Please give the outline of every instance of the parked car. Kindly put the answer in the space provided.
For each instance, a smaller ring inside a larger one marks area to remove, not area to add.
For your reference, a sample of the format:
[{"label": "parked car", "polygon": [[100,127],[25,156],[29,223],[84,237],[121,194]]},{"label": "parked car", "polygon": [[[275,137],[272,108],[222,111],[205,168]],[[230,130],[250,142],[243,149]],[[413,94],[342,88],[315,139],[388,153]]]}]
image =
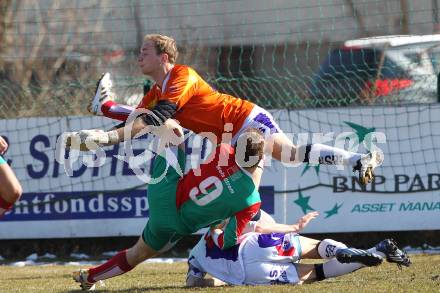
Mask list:
[{"label": "parked car", "polygon": [[440,34],[419,36],[411,35],[403,35],[385,36],[345,41],[343,47],[332,50],[326,59],[322,62],[309,87],[309,94],[312,101],[318,106],[340,106],[358,104],[376,104],[425,103],[437,102],[437,75],[440,70]]}]

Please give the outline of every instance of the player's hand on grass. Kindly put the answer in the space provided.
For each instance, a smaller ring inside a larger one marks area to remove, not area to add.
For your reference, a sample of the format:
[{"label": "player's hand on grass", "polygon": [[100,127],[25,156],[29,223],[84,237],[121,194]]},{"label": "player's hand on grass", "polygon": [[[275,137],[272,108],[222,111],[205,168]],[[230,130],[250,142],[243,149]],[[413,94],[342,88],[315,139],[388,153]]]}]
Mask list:
[{"label": "player's hand on grass", "polygon": [[0,155],[2,155],[6,152],[8,148],[8,144],[4,138],[0,136]]},{"label": "player's hand on grass", "polygon": [[305,215],[299,219],[297,224],[298,226],[298,231],[300,231],[304,229],[308,224],[311,220],[315,219],[319,214],[316,210]]}]

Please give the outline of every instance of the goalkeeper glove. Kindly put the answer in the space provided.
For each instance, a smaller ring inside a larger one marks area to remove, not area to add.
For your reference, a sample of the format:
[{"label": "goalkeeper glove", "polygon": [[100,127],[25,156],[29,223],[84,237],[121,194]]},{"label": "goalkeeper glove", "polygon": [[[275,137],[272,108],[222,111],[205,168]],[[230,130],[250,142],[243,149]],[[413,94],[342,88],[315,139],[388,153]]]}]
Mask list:
[{"label": "goalkeeper glove", "polygon": [[66,148],[77,149],[84,151],[95,150],[104,145],[114,144],[119,142],[118,135],[116,131],[105,132],[102,130],[92,129],[94,130],[82,130],[78,132],[73,132],[65,134],[66,140]]}]

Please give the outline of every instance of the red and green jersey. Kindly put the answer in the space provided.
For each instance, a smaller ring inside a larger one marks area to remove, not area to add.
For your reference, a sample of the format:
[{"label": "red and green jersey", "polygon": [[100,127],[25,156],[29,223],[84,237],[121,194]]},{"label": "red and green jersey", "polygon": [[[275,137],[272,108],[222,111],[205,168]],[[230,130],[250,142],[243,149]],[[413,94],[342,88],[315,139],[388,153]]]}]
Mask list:
[{"label": "red and green jersey", "polygon": [[214,242],[221,248],[227,248],[236,244],[237,240],[247,223],[253,218],[260,208],[261,202],[260,196],[250,174],[238,166],[235,161],[234,148],[227,144],[220,144],[204,164],[202,164],[198,170],[190,170],[178,183],[176,195],[176,204],[179,221],[179,228],[184,231],[193,232],[212,224],[228,219],[227,223],[222,234],[213,237]]}]

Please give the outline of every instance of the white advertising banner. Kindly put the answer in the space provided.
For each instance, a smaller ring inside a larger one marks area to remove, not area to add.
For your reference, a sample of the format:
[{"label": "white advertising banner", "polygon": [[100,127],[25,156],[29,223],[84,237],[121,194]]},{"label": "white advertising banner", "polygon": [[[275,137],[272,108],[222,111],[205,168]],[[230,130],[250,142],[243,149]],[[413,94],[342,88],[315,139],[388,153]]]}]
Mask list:
[{"label": "white advertising banner", "polygon": [[[283,168],[275,167],[271,170],[266,170],[263,184],[276,181],[275,188],[276,207],[281,206],[285,214],[282,220],[289,223],[295,222],[298,217],[313,210],[320,211],[320,218],[311,222],[305,231],[310,233],[337,232],[421,230],[440,229],[440,104],[417,106],[352,108],[294,111],[279,111],[273,113],[284,131],[294,133],[297,140],[304,141],[300,133],[309,138],[308,142],[318,142],[322,140],[325,144],[348,148],[361,153],[375,147],[384,152],[384,163],[377,169],[375,181],[364,188],[358,183],[357,174],[350,169],[340,170],[335,166],[317,166],[303,165],[297,168]],[[278,191],[290,191],[284,194],[284,203],[278,205],[279,196]],[[279,181],[280,176],[284,178],[284,183]]]},{"label": "white advertising banner", "polygon": [[[376,148],[384,152],[385,162],[377,169],[375,182],[364,188],[358,183],[357,174],[347,167],[302,165],[291,167],[267,159],[265,171],[260,189],[264,209],[280,222],[293,223],[305,213],[315,210],[320,212],[320,217],[311,222],[304,232],[312,233],[331,232],[419,230],[440,229],[440,126],[440,106],[420,106],[328,109],[292,111],[271,111],[280,126],[295,143],[322,143],[364,153],[369,149]],[[139,169],[147,174],[151,164],[151,155],[145,150],[155,142],[147,137],[133,142],[133,153],[137,158],[138,170],[133,172],[133,164],[125,161],[126,148],[122,145],[104,148],[106,158],[92,166],[94,157],[89,154],[79,154],[74,160],[57,162],[55,152],[57,138],[62,132],[96,128],[107,129],[116,124],[105,118],[91,117],[63,117],[59,118],[35,118],[8,120],[0,120],[0,135],[4,135],[10,141],[10,149],[5,156],[22,184],[24,193],[21,199],[15,206],[0,222],[0,239],[126,236],[136,236],[140,234],[148,219],[147,185],[137,176]],[[187,143],[188,165],[196,166],[209,152],[209,145],[194,138]]]}]

